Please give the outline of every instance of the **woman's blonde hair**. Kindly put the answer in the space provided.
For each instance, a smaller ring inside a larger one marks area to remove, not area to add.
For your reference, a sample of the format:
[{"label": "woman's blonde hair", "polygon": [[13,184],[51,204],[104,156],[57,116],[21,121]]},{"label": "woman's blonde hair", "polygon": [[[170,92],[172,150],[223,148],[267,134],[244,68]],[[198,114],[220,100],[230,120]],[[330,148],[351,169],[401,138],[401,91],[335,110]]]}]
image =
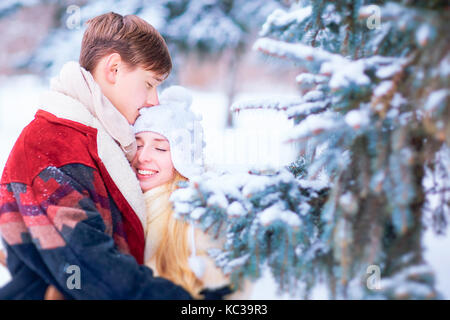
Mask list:
[{"label": "woman's blonde hair", "polygon": [[198,279],[190,267],[188,261],[191,251],[189,247],[188,236],[188,232],[189,224],[173,217],[173,208],[169,199],[172,192],[178,188],[179,182],[188,180],[175,171],[174,179],[165,185],[156,193],[145,194],[146,203],[149,216],[159,216],[163,219],[161,232],[162,236],[157,247],[154,252],[154,257],[156,264],[156,271],[160,277],[164,277],[181,286],[191,294],[194,298],[200,298],[199,293],[203,286],[203,282]]}]

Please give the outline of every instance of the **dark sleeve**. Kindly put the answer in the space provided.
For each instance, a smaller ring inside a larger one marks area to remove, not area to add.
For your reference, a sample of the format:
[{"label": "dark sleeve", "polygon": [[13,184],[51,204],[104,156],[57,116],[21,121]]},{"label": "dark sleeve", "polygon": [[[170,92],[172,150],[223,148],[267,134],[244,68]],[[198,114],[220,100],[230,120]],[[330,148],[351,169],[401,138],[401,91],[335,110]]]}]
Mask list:
[{"label": "dark sleeve", "polygon": [[[105,232],[109,226],[105,221],[111,219],[104,193],[98,192],[102,181],[95,178],[97,171],[84,165],[68,165],[60,168],[50,167],[42,171],[33,181],[30,192],[25,191],[26,195],[21,197],[21,201],[33,202],[38,204],[33,210],[34,223],[29,220],[27,224],[39,253],[51,274],[57,287],[64,295],[73,299],[191,299],[190,295],[182,288],[165,279],[153,276],[152,270],[143,265],[139,265],[131,255],[119,252],[111,235]],[[23,202],[19,207],[26,207]],[[26,215],[31,212],[20,212]],[[37,223],[40,228],[36,228]]]},{"label": "dark sleeve", "polygon": [[0,300],[42,300],[45,294],[45,290],[47,289],[48,285],[45,280],[18,258],[14,250],[11,250],[10,246],[6,245],[8,253],[8,269],[12,277],[10,281],[0,288]]}]

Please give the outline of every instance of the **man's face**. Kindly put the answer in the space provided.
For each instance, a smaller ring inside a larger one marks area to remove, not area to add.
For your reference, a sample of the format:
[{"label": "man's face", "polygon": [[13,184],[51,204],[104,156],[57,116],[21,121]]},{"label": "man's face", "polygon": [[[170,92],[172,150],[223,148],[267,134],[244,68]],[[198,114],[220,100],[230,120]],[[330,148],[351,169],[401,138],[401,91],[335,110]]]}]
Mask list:
[{"label": "man's face", "polygon": [[144,192],[161,185],[167,183],[173,179],[175,174],[175,169],[171,157],[170,145],[167,139],[163,136],[154,132],[141,132],[136,135],[136,139],[138,147],[136,155],[131,163],[132,167],[136,174],[141,188]]},{"label": "man's face", "polygon": [[159,104],[157,92],[157,86],[163,81],[161,76],[151,71],[146,70],[141,67],[137,67],[132,71],[126,70],[128,69],[123,67],[118,69],[114,84],[110,89],[107,97],[111,102],[127,120],[131,124],[133,125],[139,115],[139,109],[145,107],[153,106]]}]

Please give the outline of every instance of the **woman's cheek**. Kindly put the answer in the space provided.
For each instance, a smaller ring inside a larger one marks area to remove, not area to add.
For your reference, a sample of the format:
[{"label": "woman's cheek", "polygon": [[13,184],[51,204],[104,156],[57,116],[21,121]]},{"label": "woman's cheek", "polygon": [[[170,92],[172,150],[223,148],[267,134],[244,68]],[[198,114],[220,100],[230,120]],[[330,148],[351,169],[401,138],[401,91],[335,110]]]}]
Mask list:
[{"label": "woman's cheek", "polygon": [[171,173],[172,174],[174,174],[175,168],[174,168],[170,153],[169,152],[167,159],[166,158],[167,167],[167,171]]}]

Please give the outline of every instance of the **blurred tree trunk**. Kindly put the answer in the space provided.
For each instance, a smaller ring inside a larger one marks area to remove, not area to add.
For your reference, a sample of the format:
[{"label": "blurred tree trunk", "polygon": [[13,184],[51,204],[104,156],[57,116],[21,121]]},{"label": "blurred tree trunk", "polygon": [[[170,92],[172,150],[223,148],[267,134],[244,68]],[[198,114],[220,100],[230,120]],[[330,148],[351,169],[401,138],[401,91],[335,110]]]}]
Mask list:
[{"label": "blurred tree trunk", "polygon": [[231,111],[231,106],[235,99],[236,93],[239,89],[237,89],[237,85],[239,66],[239,62],[243,54],[244,50],[243,46],[239,46],[234,49],[231,55],[228,66],[229,66],[228,71],[229,69],[228,78],[226,84],[227,103],[226,104],[226,119],[225,128],[230,128],[234,127],[233,114]]}]

